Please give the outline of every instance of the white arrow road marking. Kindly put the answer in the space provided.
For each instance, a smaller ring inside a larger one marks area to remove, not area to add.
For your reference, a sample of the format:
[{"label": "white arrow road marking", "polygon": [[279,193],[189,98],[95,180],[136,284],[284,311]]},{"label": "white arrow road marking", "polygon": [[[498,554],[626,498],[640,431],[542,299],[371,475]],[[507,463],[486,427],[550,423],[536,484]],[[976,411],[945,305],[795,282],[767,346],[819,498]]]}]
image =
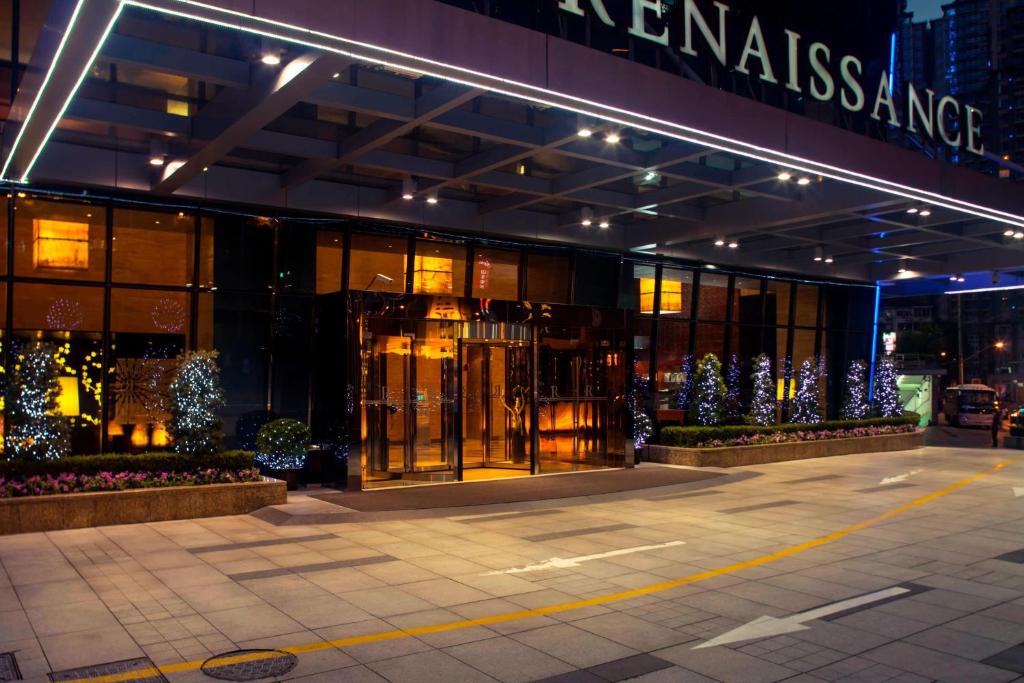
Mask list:
[{"label": "white arrow road marking", "polygon": [[782,618],[763,616],[692,648],[699,649],[776,636],[809,629],[803,622],[810,621],[877,601],[883,600],[910,592],[908,588],[893,587],[883,590],[834,603]]},{"label": "white arrow road marking", "polygon": [[1020,497],[1024,496],[1024,487],[1014,487],[1013,489],[1015,497]]},{"label": "white arrow road marking", "polygon": [[880,483],[880,485],[886,485],[903,482],[910,478],[912,476],[920,473],[924,470],[919,469],[891,477],[884,478]]},{"label": "white arrow road marking", "polygon": [[663,544],[642,546],[620,549],[603,553],[567,558],[552,558],[544,562],[536,563],[521,567],[489,572],[483,575],[515,574],[555,569],[561,569],[577,567],[584,562],[642,552],[684,545],[684,541],[672,541]]}]

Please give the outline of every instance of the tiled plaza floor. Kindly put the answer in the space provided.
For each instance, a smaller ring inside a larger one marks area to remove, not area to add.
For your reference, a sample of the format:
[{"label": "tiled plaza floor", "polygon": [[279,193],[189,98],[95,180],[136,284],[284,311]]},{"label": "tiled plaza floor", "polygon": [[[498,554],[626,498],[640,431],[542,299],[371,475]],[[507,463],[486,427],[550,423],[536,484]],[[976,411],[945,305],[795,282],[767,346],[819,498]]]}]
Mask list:
[{"label": "tiled plaza floor", "polygon": [[[212,681],[198,666],[211,655],[247,648],[281,648],[297,654],[297,665],[281,680],[357,682],[564,681],[1009,681],[1024,678],[1024,495],[1023,461],[1015,451],[932,447],[914,452],[849,456],[744,468],[715,480],[581,498],[460,509],[427,515],[308,525],[328,503],[301,497],[285,509],[291,520],[276,525],[255,515],[0,537],[0,653],[14,652],[24,679],[46,681],[48,673],[127,660],[151,660],[169,681]],[[748,639],[697,648],[757,619],[771,629]],[[925,497],[1009,459],[1007,466],[932,499]],[[849,526],[894,511],[861,528]],[[844,528],[849,532],[807,544]]]}]

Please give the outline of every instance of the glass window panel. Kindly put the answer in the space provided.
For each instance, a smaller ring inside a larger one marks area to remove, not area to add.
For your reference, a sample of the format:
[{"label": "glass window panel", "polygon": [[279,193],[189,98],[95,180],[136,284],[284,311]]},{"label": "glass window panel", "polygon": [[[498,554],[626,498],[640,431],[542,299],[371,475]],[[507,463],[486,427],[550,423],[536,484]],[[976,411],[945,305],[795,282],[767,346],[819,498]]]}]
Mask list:
[{"label": "glass window panel", "polygon": [[472,296],[512,301],[519,300],[519,276],[520,252],[487,248],[474,250],[474,266],[472,286]]},{"label": "glass window panel", "polygon": [[802,327],[815,327],[817,324],[817,315],[819,295],[819,287],[814,285],[797,284],[797,300],[795,325]]},{"label": "glass window panel", "polygon": [[221,289],[266,291],[272,286],[274,238],[273,222],[268,219],[259,219],[231,216],[218,216],[214,219],[215,227],[215,238],[213,246],[215,285]]},{"label": "glass window panel", "polygon": [[725,344],[725,332],[726,326],[718,324],[699,324],[696,329],[695,352],[695,360],[699,361],[708,353],[714,354],[720,361],[724,358]]},{"label": "glass window panel", "polygon": [[[765,306],[765,324],[785,327],[788,326],[791,283],[768,279]],[[786,347],[784,345],[779,347],[780,351]]]},{"label": "glass window panel", "polygon": [[195,216],[183,212],[171,213],[121,209],[114,209],[113,214],[112,277],[115,282],[182,286],[191,284],[194,264],[194,236]]},{"label": "glass window panel", "polygon": [[407,248],[407,238],[361,234],[352,234],[351,242],[349,285],[350,289],[401,293],[405,291]]},{"label": "glass window panel", "polygon": [[[661,291],[660,312],[662,316],[689,318],[692,299],[693,275],[691,271],[667,267],[663,269]],[[649,308],[653,311],[653,284],[641,286],[641,298],[643,298],[643,290],[647,288],[651,289],[652,294]]]},{"label": "glass window panel", "polygon": [[255,434],[261,424],[267,421],[268,401],[269,356],[272,343],[270,296],[266,294],[251,294],[219,291],[212,295],[213,301],[213,346],[219,353],[222,383],[225,393],[225,404],[221,411],[224,423],[225,447],[251,449],[255,447]]},{"label": "glass window panel", "polygon": [[698,307],[698,319],[705,320],[723,321],[726,319],[729,276],[705,272],[701,274]]},{"label": "glass window panel", "polygon": [[214,285],[215,225],[214,220],[209,217],[202,217],[201,222],[200,249],[200,285],[204,287],[213,287]]},{"label": "glass window panel", "polygon": [[279,292],[298,293],[296,292],[310,293],[314,292],[316,281],[316,261],[317,231],[307,225],[286,222],[278,228],[278,251],[276,267],[277,271],[277,287]]},{"label": "glass window panel", "polygon": [[466,251],[464,246],[417,239],[413,270],[413,293],[455,296],[464,296],[465,286]]},{"label": "glass window panel", "polygon": [[178,355],[188,348],[189,320],[189,293],[115,288],[111,292],[111,356],[108,380],[112,398],[105,423],[110,449],[117,452],[134,452],[165,449],[169,446],[167,424],[170,417],[166,396]]},{"label": "glass window panel", "polygon": [[762,280],[758,278],[741,277],[737,276],[735,282],[733,308],[733,321],[745,324],[763,324],[763,302],[760,295],[760,291]]},{"label": "glass window panel", "polygon": [[654,297],[656,285],[656,270],[654,266],[638,264],[633,266],[633,281],[635,309],[644,315],[652,315],[654,311]]},{"label": "glass window panel", "polygon": [[316,253],[316,283],[315,290],[316,294],[326,294],[340,291],[342,287],[342,271],[344,244],[344,234],[339,232],[319,232],[317,236]]},{"label": "glass window panel", "polygon": [[[684,366],[689,350],[689,338],[690,324],[687,322],[664,320],[659,323],[658,336],[656,384],[658,417],[661,421],[682,422],[683,416],[678,400],[680,392],[686,382],[687,374]],[[679,410],[678,414],[662,412]]]},{"label": "glass window panel", "polygon": [[25,198],[16,202],[15,237],[15,274],[20,276],[99,281],[105,278],[105,210],[101,207],[76,203]]},{"label": "glass window panel", "polygon": [[0,216],[0,226],[2,226],[2,238],[0,238],[0,275],[7,275],[7,269],[8,252],[7,243],[8,212],[10,199],[6,196],[0,196],[0,211],[2,211],[2,216]]},{"label": "glass window panel", "polygon": [[570,266],[568,257],[564,256],[548,254],[527,254],[527,300],[555,303],[567,303],[569,298],[569,282]]},{"label": "glass window panel", "polygon": [[24,330],[81,331],[103,332],[103,309],[104,293],[101,287],[70,286],[27,283],[16,283],[14,289],[13,306],[14,328]]}]

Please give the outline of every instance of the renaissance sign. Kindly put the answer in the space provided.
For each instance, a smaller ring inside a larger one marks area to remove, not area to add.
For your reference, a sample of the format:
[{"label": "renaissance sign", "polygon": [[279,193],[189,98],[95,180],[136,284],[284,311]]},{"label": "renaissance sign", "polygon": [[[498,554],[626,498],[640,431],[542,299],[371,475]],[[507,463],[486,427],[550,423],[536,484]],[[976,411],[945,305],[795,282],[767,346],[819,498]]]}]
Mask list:
[{"label": "renaissance sign", "polygon": [[[883,69],[876,88],[872,83],[864,83],[863,63],[854,55],[834,55],[827,44],[812,41],[804,50],[803,36],[785,28],[786,64],[772,64],[759,19],[755,15],[751,20],[742,50],[738,53],[727,44],[727,30],[730,12],[729,5],[714,1],[715,15],[708,18],[697,6],[695,0],[681,0],[683,19],[683,36],[672,36],[667,25],[660,32],[648,28],[662,20],[665,9],[662,0],[631,0],[631,13],[625,22],[630,35],[667,47],[677,47],[685,56],[698,57],[701,49],[708,52],[721,66],[753,78],[752,71],[761,81],[778,86],[782,78],[786,89],[822,102],[838,102],[843,109],[855,113],[869,111],[872,119],[977,155],[983,155],[985,150],[981,138],[982,112],[948,95],[938,98],[932,89],[924,89],[923,94],[911,83],[907,83],[905,98],[898,104],[891,87],[889,74]],[[586,16],[588,9],[606,26],[617,28],[618,24],[606,8],[604,0],[557,0],[560,10],[579,16]]]}]

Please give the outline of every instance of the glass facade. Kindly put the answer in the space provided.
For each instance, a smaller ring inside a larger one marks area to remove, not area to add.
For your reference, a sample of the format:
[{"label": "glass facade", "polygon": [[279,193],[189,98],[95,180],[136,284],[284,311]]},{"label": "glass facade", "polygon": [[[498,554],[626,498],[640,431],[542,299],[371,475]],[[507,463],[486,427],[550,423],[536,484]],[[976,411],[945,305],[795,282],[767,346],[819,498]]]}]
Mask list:
[{"label": "glass facade", "polygon": [[832,413],[839,384],[831,380],[850,359],[869,358],[873,288],[801,282],[696,268],[660,260],[634,261],[619,254],[487,240],[441,238],[428,231],[345,219],[263,217],[224,210],[182,209],[24,193],[7,199],[0,308],[3,312],[3,360],[8,366],[26,341],[52,341],[61,365],[62,406],[71,421],[74,452],[135,452],[168,446],[166,391],[176,356],[189,349],[218,350],[226,401],[222,414],[227,447],[252,448],[260,424],[283,415],[309,422],[318,447],[353,456],[349,471],[365,487],[621,466],[632,427],[624,405],[632,370],[650,380],[647,404],[659,424],[684,422],[694,361],[711,352],[740,367],[745,396],[752,356],[766,352],[778,369],[780,400],[792,392],[796,367],[808,358],[823,368],[822,401]]}]

